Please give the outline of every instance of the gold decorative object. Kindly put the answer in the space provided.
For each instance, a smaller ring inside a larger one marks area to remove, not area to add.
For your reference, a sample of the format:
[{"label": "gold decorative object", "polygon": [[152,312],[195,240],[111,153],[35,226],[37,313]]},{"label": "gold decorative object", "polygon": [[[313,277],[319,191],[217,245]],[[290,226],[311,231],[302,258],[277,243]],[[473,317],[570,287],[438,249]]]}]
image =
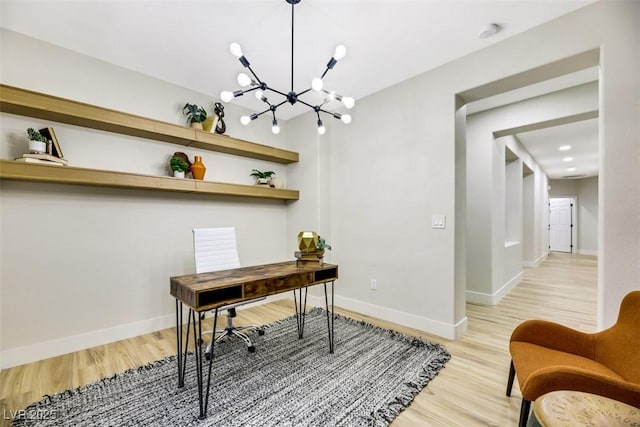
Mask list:
[{"label": "gold decorative object", "polygon": [[319,242],[318,241],[318,236],[316,232],[310,231],[303,231],[298,234],[298,247],[302,253],[315,253],[318,249]]},{"label": "gold decorative object", "polygon": [[322,266],[323,264],[324,249],[320,249],[320,243],[318,233],[311,231],[303,231],[298,234],[298,248],[301,249],[293,254],[296,258],[296,264],[298,267],[317,266]]}]

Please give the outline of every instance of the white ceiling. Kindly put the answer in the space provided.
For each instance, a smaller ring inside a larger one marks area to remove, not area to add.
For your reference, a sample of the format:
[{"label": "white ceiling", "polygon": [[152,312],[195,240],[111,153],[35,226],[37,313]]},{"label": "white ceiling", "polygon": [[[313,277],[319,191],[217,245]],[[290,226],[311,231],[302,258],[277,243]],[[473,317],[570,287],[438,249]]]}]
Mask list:
[{"label": "white ceiling", "polygon": [[[518,139],[546,173],[550,179],[579,178],[597,176],[599,171],[598,128],[598,119],[590,119],[572,123],[559,125],[543,129],[515,134]],[[599,67],[593,67],[570,74],[519,89],[472,102],[467,105],[467,114],[472,114],[539,96],[586,83],[598,81],[599,77]],[[559,151],[559,146],[570,145],[571,149],[567,151]],[[562,160],[569,156],[574,158],[569,163]],[[572,166],[576,170],[567,170]]]},{"label": "white ceiling", "polygon": [[[223,90],[237,90],[236,75],[244,70],[238,60],[229,53],[228,46],[233,41],[240,43],[256,74],[271,86],[283,92],[290,91],[291,6],[283,0],[25,0],[1,0],[0,25],[5,28],[215,97]],[[295,46],[294,91],[299,92],[309,87],[311,79],[321,74],[338,44],[347,46],[347,55],[325,76],[325,88],[353,97],[357,100],[413,76],[483,48],[587,5],[595,0],[478,0],[472,1],[418,0],[302,0],[295,8]],[[286,120],[309,110],[306,106],[284,104],[278,111],[278,118]],[[499,23],[504,30],[489,39],[478,39],[479,28],[491,22]],[[252,96],[244,96],[232,102],[260,111],[265,108]],[[307,94],[305,100],[311,103],[321,102]],[[527,135],[522,142],[533,141],[534,135]],[[277,95],[271,94],[269,99],[277,103]]]}]

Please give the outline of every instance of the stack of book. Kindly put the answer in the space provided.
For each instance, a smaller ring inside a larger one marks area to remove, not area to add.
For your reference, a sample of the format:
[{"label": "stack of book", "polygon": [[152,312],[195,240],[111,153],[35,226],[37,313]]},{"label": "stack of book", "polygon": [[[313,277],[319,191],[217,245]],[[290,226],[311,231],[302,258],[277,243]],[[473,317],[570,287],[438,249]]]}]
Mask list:
[{"label": "stack of book", "polygon": [[64,166],[68,166],[68,160],[51,155],[43,153],[42,154],[36,153],[26,153],[19,157],[14,160],[23,162],[32,163],[37,163],[51,165]]},{"label": "stack of book", "polygon": [[324,250],[321,251],[311,252],[304,252],[298,251],[294,252],[296,259],[296,267],[317,266],[323,266],[323,260]]}]

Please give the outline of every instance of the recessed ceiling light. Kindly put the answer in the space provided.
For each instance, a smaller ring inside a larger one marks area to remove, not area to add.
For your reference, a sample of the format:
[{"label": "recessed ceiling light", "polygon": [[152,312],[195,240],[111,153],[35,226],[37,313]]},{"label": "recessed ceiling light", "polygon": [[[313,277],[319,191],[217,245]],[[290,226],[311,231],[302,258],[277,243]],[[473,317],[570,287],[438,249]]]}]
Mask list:
[{"label": "recessed ceiling light", "polygon": [[569,145],[563,145],[559,147],[559,150],[562,151],[567,151],[571,149],[571,146]]},{"label": "recessed ceiling light", "polygon": [[498,24],[494,23],[490,23],[485,25],[480,29],[479,35],[478,33],[479,38],[487,38],[492,36],[502,30],[502,26]]},{"label": "recessed ceiling light", "polygon": [[562,160],[565,162],[569,162],[574,160],[574,158],[569,156],[570,157],[564,157]]},{"label": "recessed ceiling light", "polygon": [[568,172],[572,172],[576,170],[576,167],[568,167],[567,170]]}]

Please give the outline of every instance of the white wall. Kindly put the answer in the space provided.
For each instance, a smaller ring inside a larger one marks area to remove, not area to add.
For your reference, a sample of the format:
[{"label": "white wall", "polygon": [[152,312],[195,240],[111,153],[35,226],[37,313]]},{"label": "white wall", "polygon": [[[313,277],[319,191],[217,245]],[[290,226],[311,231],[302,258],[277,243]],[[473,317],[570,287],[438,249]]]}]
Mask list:
[{"label": "white wall", "polygon": [[[637,263],[640,247],[640,197],[638,193],[640,148],[635,142],[640,131],[639,115],[640,83],[631,70],[640,68],[640,54],[636,43],[640,37],[639,2],[597,2],[575,12],[359,100],[350,126],[333,126],[330,141],[332,176],[332,226],[336,260],[340,265],[341,278],[339,288],[341,303],[349,308],[447,336],[455,336],[465,315],[455,309],[460,294],[464,295],[465,286],[455,286],[457,266],[465,260],[456,256],[455,230],[465,225],[456,219],[456,195],[455,129],[456,95],[487,84],[487,95],[511,88],[495,83],[503,79],[524,84],[536,82],[519,73],[595,49],[601,52],[600,118],[602,166],[602,190],[607,197],[600,197],[601,247],[599,324],[602,328],[614,322],[621,297],[640,283],[640,267]],[[433,230],[430,224],[432,214],[447,215],[447,229]],[[370,290],[369,285],[371,278],[377,279],[378,290]],[[541,177],[536,185],[547,184]]]},{"label": "white wall", "polygon": [[577,247],[578,253],[597,256],[598,252],[598,176],[580,179],[551,180],[549,184],[551,188],[549,192],[550,197],[576,197],[576,203],[577,231],[576,229]]},{"label": "white wall", "polygon": [[[1,354],[4,367],[26,362],[171,326],[174,322],[174,303],[169,294],[169,277],[193,272],[191,229],[195,227],[237,226],[240,259],[243,266],[291,259],[290,244],[296,238],[287,231],[287,202],[163,192],[21,182],[2,180],[0,200],[1,264]],[[215,99],[4,30],[2,34],[2,82],[178,124],[184,123],[179,109],[187,101],[209,106]],[[286,169],[283,165],[211,152],[1,113],[0,159],[20,156],[26,149],[25,128],[54,126],[65,156],[72,165],[164,175],[169,156],[176,150],[201,155],[207,167],[206,180],[251,184],[250,170],[270,168],[286,178]],[[252,127],[243,127],[237,122],[242,110],[230,104],[225,109],[228,134],[262,143],[285,148],[286,124],[280,137],[274,137],[269,130],[271,123],[256,121]]]}]

